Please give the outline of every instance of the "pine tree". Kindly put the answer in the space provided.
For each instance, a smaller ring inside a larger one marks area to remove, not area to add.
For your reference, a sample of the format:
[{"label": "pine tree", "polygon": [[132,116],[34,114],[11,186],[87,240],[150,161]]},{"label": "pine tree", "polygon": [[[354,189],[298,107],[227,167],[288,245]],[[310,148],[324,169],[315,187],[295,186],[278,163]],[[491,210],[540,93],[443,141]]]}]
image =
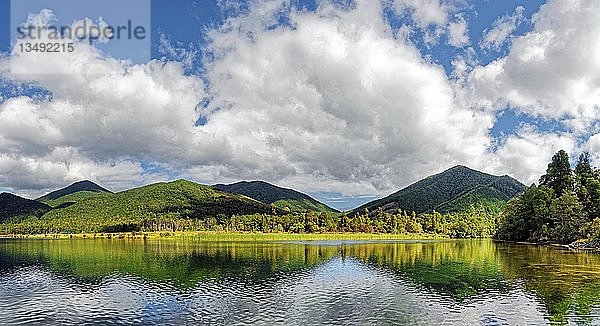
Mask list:
[{"label": "pine tree", "polygon": [[590,163],[589,153],[585,152],[579,156],[579,160],[575,169],[576,191],[577,196],[580,202],[583,206],[589,221],[600,216],[600,181],[592,167]]},{"label": "pine tree", "polygon": [[545,175],[540,178],[540,185],[547,186],[554,190],[556,196],[559,197],[566,193],[571,192],[574,188],[574,183],[573,172],[570,165],[568,154],[563,150],[561,150],[554,155],[550,164],[549,164]]},{"label": "pine tree", "polygon": [[575,170],[576,177],[581,178],[586,178],[593,177],[594,172],[591,166],[590,161],[590,156],[588,152],[583,152],[579,157],[578,163],[577,164]]}]

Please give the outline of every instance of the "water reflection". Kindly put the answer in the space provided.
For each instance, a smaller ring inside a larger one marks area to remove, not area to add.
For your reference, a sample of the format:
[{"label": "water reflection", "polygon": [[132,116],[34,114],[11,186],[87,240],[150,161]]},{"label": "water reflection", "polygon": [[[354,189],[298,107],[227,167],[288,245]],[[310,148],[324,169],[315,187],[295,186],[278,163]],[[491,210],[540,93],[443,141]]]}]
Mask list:
[{"label": "water reflection", "polygon": [[278,243],[232,243],[164,241],[89,240],[67,241],[35,241],[8,240],[0,242],[0,306],[0,324],[29,323],[54,324],[105,323],[172,324],[356,324],[484,324],[488,325],[556,323],[598,324],[600,281],[600,255],[577,253],[548,248],[497,244],[489,241]]},{"label": "water reflection", "polygon": [[235,243],[158,241],[110,240],[49,240],[25,241],[13,240],[0,242],[0,270],[10,270],[20,266],[40,264],[59,274],[89,281],[99,280],[114,273],[120,273],[143,278],[150,281],[170,283],[177,287],[186,288],[205,280],[235,277],[247,280],[257,280],[270,277],[274,274],[310,268],[335,256],[338,252],[337,248],[328,246],[287,245],[283,246],[272,243]]},{"label": "water reflection", "polygon": [[595,320],[592,316],[596,316],[595,325],[600,322],[600,265],[600,254],[575,253],[565,250],[561,250],[540,246],[528,246],[504,245],[497,246],[498,262],[505,277],[522,285],[526,291],[532,292],[545,306],[552,322],[563,324],[571,320],[586,324],[590,323]]},{"label": "water reflection", "polygon": [[510,284],[505,281],[499,266],[494,244],[490,241],[449,241],[445,242],[407,243],[367,244],[356,246],[342,246],[342,256],[358,257],[361,261],[381,267],[385,267],[406,278],[424,287],[441,293],[450,295],[458,301],[463,301],[473,296],[495,292],[506,293],[510,288]]}]

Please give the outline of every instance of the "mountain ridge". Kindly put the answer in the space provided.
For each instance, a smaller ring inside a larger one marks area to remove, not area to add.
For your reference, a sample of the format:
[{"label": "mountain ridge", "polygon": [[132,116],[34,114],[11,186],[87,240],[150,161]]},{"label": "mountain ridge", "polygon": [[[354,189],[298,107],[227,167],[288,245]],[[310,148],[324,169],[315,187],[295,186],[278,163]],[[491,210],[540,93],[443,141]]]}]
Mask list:
[{"label": "mountain ridge", "polygon": [[494,206],[500,206],[519,193],[525,190],[526,186],[508,175],[496,176],[472,169],[463,165],[457,165],[440,173],[429,176],[385,197],[366,203],[351,211],[352,214],[361,213],[367,209],[371,212],[380,208],[386,211],[402,209],[409,212],[422,213],[430,212],[435,210],[442,213],[446,213],[465,209],[472,204],[483,203]]},{"label": "mountain ridge", "polygon": [[34,200],[41,202],[47,202],[58,199],[65,196],[85,191],[89,192],[102,193],[112,193],[111,191],[91,181],[87,180],[83,180],[74,183],[68,186],[51,192]]},{"label": "mountain ridge", "polygon": [[[135,231],[138,229],[129,229],[135,225],[139,226],[146,221],[150,223],[161,223],[162,218],[174,218],[203,220],[208,217],[215,218],[222,216],[278,213],[273,211],[270,206],[252,199],[237,195],[218,191],[209,186],[186,180],[177,180],[170,182],[160,182],[112,194],[87,198],[61,209],[55,209],[43,216],[44,220],[48,222],[61,223],[65,221],[75,220],[79,216],[86,216],[86,227],[95,227],[97,232]],[[113,225],[113,230],[107,227]]]},{"label": "mountain ridge", "polygon": [[[88,216],[91,223],[95,219],[108,220],[118,217],[129,219],[134,217],[142,219],[151,216],[179,216],[183,218],[198,218],[262,213],[267,214],[279,214],[287,212],[302,213],[309,211],[337,213],[338,211],[305,194],[292,189],[279,187],[263,181],[243,181],[228,185],[220,184],[210,186],[184,180],[152,184],[114,193],[90,181],[84,180],[42,196],[35,201],[5,193],[1,195],[0,216],[4,220],[17,216],[40,216],[56,218],[75,216]],[[369,202],[351,211],[351,215],[362,213],[367,209],[373,213],[380,208],[387,212],[396,212],[402,210],[419,214],[434,211],[445,213],[465,210],[474,204],[483,204],[488,207],[502,207],[509,199],[526,189],[525,185],[508,175],[496,176],[471,169],[465,166],[459,165],[427,177],[386,197]]]},{"label": "mountain ridge", "polygon": [[52,209],[49,205],[33,200],[28,199],[9,193],[0,193],[0,222],[15,218],[24,218],[34,216],[40,217]]},{"label": "mountain ridge", "polygon": [[267,204],[273,204],[278,207],[283,208],[287,207],[294,211],[311,210],[323,212],[327,211],[329,212],[338,213],[339,211],[325,204],[320,202],[308,195],[292,189],[280,187],[264,181],[242,181],[231,184],[219,184],[213,185],[213,189],[246,196]]}]

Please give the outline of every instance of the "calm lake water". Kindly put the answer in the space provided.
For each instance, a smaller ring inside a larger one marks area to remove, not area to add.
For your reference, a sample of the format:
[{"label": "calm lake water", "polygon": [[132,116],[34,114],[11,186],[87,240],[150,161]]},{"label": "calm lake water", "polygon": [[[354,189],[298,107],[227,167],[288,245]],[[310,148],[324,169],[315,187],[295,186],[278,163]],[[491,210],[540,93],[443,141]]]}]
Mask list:
[{"label": "calm lake water", "polygon": [[544,247],[497,244],[487,240],[399,242],[358,242],[256,243],[117,240],[1,240],[0,249],[0,324],[185,324],[245,325],[250,324],[321,325],[326,324],[359,325],[384,324],[413,325],[475,325],[600,324],[600,255],[572,252]]}]

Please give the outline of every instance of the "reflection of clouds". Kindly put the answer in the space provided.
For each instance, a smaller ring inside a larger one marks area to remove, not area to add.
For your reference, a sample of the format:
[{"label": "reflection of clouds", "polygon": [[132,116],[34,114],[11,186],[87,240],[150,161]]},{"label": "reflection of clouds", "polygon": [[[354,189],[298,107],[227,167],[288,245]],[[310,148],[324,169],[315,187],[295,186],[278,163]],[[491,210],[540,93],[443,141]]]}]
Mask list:
[{"label": "reflection of clouds", "polygon": [[108,278],[100,285],[80,284],[75,279],[58,276],[45,270],[33,267],[14,270],[14,274],[0,276],[0,305],[5,308],[0,314],[0,324],[4,325],[25,322],[29,324],[44,324],[42,325],[102,321],[106,322],[124,320],[133,320],[139,317],[136,313],[141,305],[139,291],[144,291],[141,287],[126,278]]},{"label": "reflection of clouds", "polygon": [[0,277],[0,305],[5,308],[0,311],[0,325],[22,321],[45,324],[77,324],[86,322],[162,324],[271,324],[312,325],[330,323],[363,325],[368,324],[462,324],[532,324],[543,319],[544,308],[535,298],[525,294],[520,287],[501,295],[486,294],[473,297],[466,302],[458,302],[442,294],[431,292],[383,269],[363,264],[357,260],[338,257],[310,270],[287,274],[281,273],[260,281],[242,281],[238,278],[227,278],[217,281],[201,282],[191,291],[182,291],[162,283],[152,283],[121,275],[113,275],[104,279],[100,285],[90,286],[78,283],[71,278],[59,276],[36,267],[25,268]]},{"label": "reflection of clouds", "polygon": [[519,289],[504,296],[487,294],[473,298],[469,303],[462,304],[442,295],[428,291],[390,273],[385,270],[365,265],[354,259],[335,259],[317,268],[292,284],[283,285],[281,295],[287,298],[293,298],[293,310],[286,312],[285,319],[294,321],[300,324],[319,324],[332,321],[345,324],[354,323],[358,325],[387,323],[386,324],[414,325],[457,324],[461,325],[476,324],[508,324],[515,325],[532,324],[544,318],[542,313],[543,309],[534,299],[527,296]]},{"label": "reflection of clouds", "polygon": [[290,282],[286,280],[281,288],[281,294],[285,297],[290,297],[294,308],[286,312],[286,319],[304,322],[308,324],[321,324],[325,322],[352,323],[359,325],[379,323],[384,320],[389,320],[390,312],[389,307],[396,306],[397,310],[395,316],[400,318],[405,317],[404,323],[414,323],[414,317],[418,315],[419,306],[415,302],[414,293],[402,284],[402,300],[398,301],[399,296],[389,282],[391,277],[378,270],[369,267],[355,260],[337,258],[317,268],[297,282]]}]

